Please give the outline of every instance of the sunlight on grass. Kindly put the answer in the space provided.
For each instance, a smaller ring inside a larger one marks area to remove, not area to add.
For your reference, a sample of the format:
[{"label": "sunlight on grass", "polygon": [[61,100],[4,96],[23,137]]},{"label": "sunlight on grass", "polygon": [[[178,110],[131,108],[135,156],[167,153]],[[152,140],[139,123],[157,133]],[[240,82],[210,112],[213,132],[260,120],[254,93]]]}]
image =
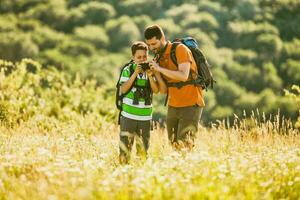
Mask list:
[{"label": "sunlight on grass", "polygon": [[236,129],[214,128],[209,129],[203,128],[198,132],[195,149],[191,151],[174,151],[168,143],[166,131],[162,128],[156,129],[152,132],[148,159],[144,162],[135,156],[134,150],[131,164],[122,166],[118,164],[118,127],[105,122],[101,130],[90,135],[80,132],[80,127],[70,124],[66,126],[61,124],[50,132],[43,133],[37,128],[28,127],[29,123],[12,129],[1,127],[0,146],[0,199],[7,199],[145,199],[275,199],[299,199],[300,183],[300,136],[295,129],[288,135],[280,135],[276,133],[266,133],[253,136]]}]

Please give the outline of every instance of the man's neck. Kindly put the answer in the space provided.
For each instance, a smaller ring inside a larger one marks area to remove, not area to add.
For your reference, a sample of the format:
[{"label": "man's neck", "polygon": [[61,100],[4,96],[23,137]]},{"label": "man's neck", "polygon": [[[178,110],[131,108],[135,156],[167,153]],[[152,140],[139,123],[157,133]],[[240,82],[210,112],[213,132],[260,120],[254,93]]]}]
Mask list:
[{"label": "man's neck", "polygon": [[164,52],[167,46],[167,42],[168,43],[166,40],[162,42],[162,45],[159,52],[160,53]]},{"label": "man's neck", "polygon": [[165,41],[162,41],[162,47],[163,45],[162,49],[163,48],[167,45],[168,41],[167,40],[163,40]]}]

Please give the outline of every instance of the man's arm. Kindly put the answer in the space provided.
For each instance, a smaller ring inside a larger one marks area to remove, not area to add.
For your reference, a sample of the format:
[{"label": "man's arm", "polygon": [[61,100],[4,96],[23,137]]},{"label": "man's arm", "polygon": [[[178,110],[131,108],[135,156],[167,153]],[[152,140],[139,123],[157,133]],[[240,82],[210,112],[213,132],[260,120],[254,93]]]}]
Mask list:
[{"label": "man's arm", "polygon": [[189,77],[190,67],[191,66],[190,62],[188,62],[182,63],[178,65],[178,70],[175,71],[160,67],[156,62],[152,61],[151,64],[152,69],[163,74],[164,75],[172,79],[180,81],[187,81],[188,77]]}]

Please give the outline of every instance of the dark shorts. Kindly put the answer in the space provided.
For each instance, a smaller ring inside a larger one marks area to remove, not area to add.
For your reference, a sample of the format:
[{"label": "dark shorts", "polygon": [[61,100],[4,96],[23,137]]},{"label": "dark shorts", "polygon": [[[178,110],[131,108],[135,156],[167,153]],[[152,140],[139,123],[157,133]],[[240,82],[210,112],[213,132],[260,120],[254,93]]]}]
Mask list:
[{"label": "dark shorts", "polygon": [[[120,154],[124,153],[126,154],[130,153],[131,150],[133,145],[134,139],[135,138],[141,139],[143,144],[143,150],[147,151],[149,147],[150,131],[151,124],[151,120],[143,121],[135,120],[127,118],[123,116],[121,116],[120,121]],[[138,152],[141,148],[137,146],[137,150]],[[137,144],[138,146],[138,141]]]},{"label": "dark shorts", "polygon": [[169,106],[168,108],[167,117],[167,124],[168,136],[171,143],[178,142],[179,140],[184,141],[188,139],[194,139],[195,135],[195,134],[198,130],[198,124],[200,120],[203,108],[198,106],[199,105],[193,105],[195,106],[182,107],[176,108],[178,107],[173,107]]}]

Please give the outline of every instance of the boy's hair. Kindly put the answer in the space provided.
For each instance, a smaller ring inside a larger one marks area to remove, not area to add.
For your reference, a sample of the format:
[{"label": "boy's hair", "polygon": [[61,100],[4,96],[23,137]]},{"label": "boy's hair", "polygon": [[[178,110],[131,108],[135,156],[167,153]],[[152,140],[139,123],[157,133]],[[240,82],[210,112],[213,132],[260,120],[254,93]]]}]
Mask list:
[{"label": "boy's hair", "polygon": [[159,25],[156,24],[154,25],[149,26],[145,29],[144,34],[145,39],[147,39],[148,40],[154,38],[152,37],[156,37],[159,41],[162,37],[163,35],[164,37],[164,33],[162,29]]},{"label": "boy's hair", "polygon": [[148,47],[145,43],[141,41],[136,41],[138,42],[134,42],[131,47],[132,55],[134,56],[137,50],[143,50],[148,51]]}]

